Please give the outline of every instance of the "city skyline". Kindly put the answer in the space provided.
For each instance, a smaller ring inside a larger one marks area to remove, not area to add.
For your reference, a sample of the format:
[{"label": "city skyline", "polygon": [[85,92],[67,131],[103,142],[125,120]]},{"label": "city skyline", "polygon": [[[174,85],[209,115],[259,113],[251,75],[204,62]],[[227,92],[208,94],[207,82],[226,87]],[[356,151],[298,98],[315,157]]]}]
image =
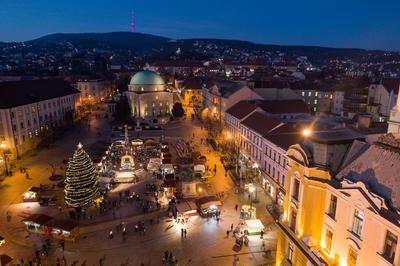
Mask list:
[{"label": "city skyline", "polygon": [[387,1],[384,5],[370,1],[353,1],[349,3],[342,1],[338,1],[320,6],[315,0],[300,4],[290,1],[284,5],[277,3],[267,3],[260,1],[255,1],[247,6],[238,1],[231,1],[230,5],[226,5],[223,1],[203,1],[201,6],[195,3],[188,3],[178,0],[156,3],[143,2],[121,1],[117,5],[113,2],[103,1],[99,2],[89,1],[82,3],[77,1],[61,2],[54,3],[46,0],[34,2],[21,1],[17,2],[5,0],[0,11],[0,41],[25,41],[37,38],[52,33],[70,33],[130,31],[132,9],[135,14],[135,31],[179,39],[192,38],[225,38],[251,41],[257,43],[291,45],[311,45],[329,47],[340,47],[374,49],[400,51],[400,30],[395,26],[400,24],[400,19],[394,11],[400,7],[399,3],[395,1]]}]

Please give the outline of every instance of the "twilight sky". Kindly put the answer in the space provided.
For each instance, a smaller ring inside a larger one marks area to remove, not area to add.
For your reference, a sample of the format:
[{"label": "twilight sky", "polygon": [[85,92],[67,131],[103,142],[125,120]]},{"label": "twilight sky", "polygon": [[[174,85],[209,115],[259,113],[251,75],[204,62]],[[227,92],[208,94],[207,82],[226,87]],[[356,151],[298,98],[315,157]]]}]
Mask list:
[{"label": "twilight sky", "polygon": [[134,10],[137,31],[175,38],[190,38],[205,37],[247,40],[259,43],[315,45],[334,47],[358,47],[372,49],[400,50],[400,0],[286,0],[280,1],[270,0],[139,0],[39,0],[0,0],[0,41],[21,41],[33,39],[51,33],[101,32],[120,31],[129,31],[131,10]]}]

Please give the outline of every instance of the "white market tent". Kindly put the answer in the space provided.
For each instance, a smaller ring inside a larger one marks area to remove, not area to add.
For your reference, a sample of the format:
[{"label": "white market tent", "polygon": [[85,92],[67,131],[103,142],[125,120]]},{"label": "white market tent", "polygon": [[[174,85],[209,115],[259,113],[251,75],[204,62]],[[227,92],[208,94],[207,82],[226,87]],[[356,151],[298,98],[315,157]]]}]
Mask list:
[{"label": "white market tent", "polygon": [[260,234],[262,229],[264,229],[264,225],[262,223],[259,219],[254,219],[252,220],[245,220],[244,228],[250,235],[255,234]]},{"label": "white market tent", "polygon": [[201,173],[205,173],[206,169],[204,165],[202,164],[198,164],[194,166],[194,172]]}]

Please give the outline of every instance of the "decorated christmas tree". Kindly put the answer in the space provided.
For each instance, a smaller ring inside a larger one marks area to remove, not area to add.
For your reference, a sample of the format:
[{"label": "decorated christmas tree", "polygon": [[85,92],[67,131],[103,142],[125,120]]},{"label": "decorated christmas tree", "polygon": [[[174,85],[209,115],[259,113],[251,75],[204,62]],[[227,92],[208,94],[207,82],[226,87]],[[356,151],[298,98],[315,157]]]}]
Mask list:
[{"label": "decorated christmas tree", "polygon": [[69,160],[66,172],[65,187],[64,191],[66,204],[71,207],[77,208],[89,205],[94,202],[94,200],[100,191],[100,187],[98,181],[98,173],[89,156],[79,143],[74,153],[72,158]]}]

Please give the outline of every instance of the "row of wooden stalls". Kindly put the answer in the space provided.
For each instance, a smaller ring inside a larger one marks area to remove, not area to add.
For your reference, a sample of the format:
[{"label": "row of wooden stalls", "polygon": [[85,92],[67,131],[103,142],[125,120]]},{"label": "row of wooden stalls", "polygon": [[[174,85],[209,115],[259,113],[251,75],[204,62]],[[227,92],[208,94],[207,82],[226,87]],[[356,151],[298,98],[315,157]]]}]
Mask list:
[{"label": "row of wooden stalls", "polygon": [[43,214],[34,214],[22,220],[27,230],[33,233],[43,234],[53,238],[66,240],[71,241],[75,241],[75,240],[79,233],[79,228],[77,223],[73,220],[68,219],[54,218],[50,216]]}]

